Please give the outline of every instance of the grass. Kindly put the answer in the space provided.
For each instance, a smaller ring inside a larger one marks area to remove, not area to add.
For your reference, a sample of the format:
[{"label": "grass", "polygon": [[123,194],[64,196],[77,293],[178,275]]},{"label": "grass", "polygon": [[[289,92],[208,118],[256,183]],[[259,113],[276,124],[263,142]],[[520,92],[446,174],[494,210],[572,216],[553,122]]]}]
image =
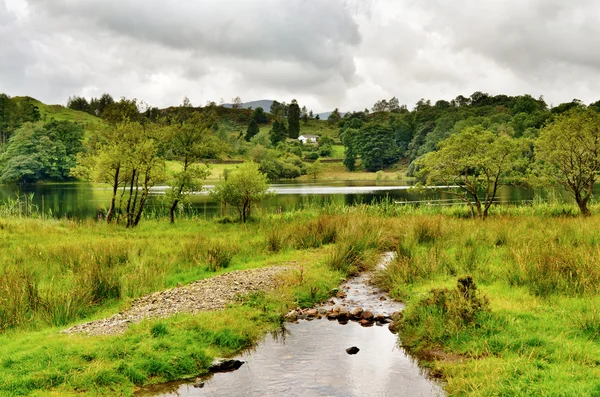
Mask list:
[{"label": "grass", "polygon": [[[92,125],[99,124],[103,122],[100,118],[91,115],[87,113],[70,109],[61,105],[48,105],[30,97],[29,99],[34,105],[38,107],[40,114],[42,120],[47,121],[54,119],[60,121],[68,121],[86,125]],[[25,100],[27,97],[15,97],[14,100]]]},{"label": "grass", "polygon": [[[419,357],[437,374],[445,378],[448,394],[457,396],[522,395],[551,395],[570,396],[597,395],[600,390],[600,312],[597,308],[600,301],[600,228],[596,218],[546,217],[531,215],[497,215],[483,222],[437,215],[405,217],[402,221],[402,232],[398,234],[398,256],[379,280],[394,296],[409,303],[402,321],[401,340],[404,347]],[[475,287],[468,297],[455,285],[464,274],[472,277]]]},{"label": "grass", "polygon": [[[373,266],[381,236],[372,234],[373,222],[365,218],[365,223],[350,223],[344,215],[307,216],[299,213],[274,216],[246,224],[222,224],[215,221],[183,221],[173,226],[164,221],[147,221],[134,231],[99,223],[29,219],[3,219],[0,224],[0,301],[0,395],[130,395],[136,386],[179,379],[204,373],[213,357],[231,355],[253,344],[267,332],[280,328],[284,313],[295,307],[309,307],[328,298],[341,279],[349,274],[347,269],[330,266],[329,259],[335,243],[345,246],[354,242],[365,266]],[[228,271],[268,266],[286,263],[291,269],[282,275],[278,289],[271,293],[242,297],[225,310],[195,315],[178,315],[168,319],[150,320],[131,327],[124,336],[90,337],[59,334],[59,330],[69,325],[104,317],[122,310],[135,297]],[[277,244],[272,243],[274,229],[278,231]]]},{"label": "grass", "polygon": [[[245,225],[190,219],[171,225],[165,220],[145,220],[135,231],[93,222],[7,218],[0,220],[0,395],[129,395],[136,386],[202,374],[213,357],[235,354],[281,325],[282,317],[291,307],[309,307],[328,298],[342,278],[373,266],[382,250],[396,250],[397,257],[377,281],[394,296],[408,303],[401,324],[401,343],[435,373],[444,377],[449,395],[596,395],[600,376],[600,226],[597,217],[577,218],[574,205],[560,203],[495,207],[487,221],[468,218],[467,208],[396,205],[385,202],[372,206],[313,205],[300,210],[262,216]],[[125,335],[110,337],[67,336],[56,332],[66,326],[115,314],[138,296],[228,271],[275,265],[292,265],[275,292],[244,297],[223,311],[148,321],[131,327]],[[596,214],[600,209],[595,203],[591,210]]]}]

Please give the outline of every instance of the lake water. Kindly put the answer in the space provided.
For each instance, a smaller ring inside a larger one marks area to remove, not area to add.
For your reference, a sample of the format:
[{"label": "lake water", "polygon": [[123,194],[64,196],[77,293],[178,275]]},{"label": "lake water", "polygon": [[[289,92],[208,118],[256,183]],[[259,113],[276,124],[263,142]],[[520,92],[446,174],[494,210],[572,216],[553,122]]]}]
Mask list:
[{"label": "lake water", "polygon": [[[410,191],[411,181],[349,181],[301,182],[291,181],[271,185],[274,195],[261,204],[264,211],[284,211],[303,207],[308,204],[321,204],[330,203],[342,205],[369,204],[386,199],[410,202],[430,202],[439,205],[446,205],[456,201],[453,196],[439,189],[431,189],[426,192]],[[19,186],[3,185],[0,189],[0,200],[4,201],[15,198],[17,194],[33,193],[33,202],[47,214],[57,217],[93,218],[108,207],[110,200],[110,189],[82,182],[72,183]],[[547,192],[524,187],[501,187],[498,194],[498,201],[504,203],[517,203],[530,202],[536,195],[547,196]],[[206,191],[190,197],[190,207],[201,216],[211,217],[221,215],[223,210],[221,204],[212,200]],[[164,202],[164,187],[158,187],[153,190],[147,208],[166,206]],[[569,199],[564,192],[557,191],[557,196]]]}]

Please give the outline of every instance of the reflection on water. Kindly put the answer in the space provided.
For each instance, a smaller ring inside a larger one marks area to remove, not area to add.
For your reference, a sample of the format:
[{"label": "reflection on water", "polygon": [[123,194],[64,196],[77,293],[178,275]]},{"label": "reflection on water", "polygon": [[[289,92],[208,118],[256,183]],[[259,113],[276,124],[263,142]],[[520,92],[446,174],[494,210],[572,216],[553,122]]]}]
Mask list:
[{"label": "reflection on water", "polygon": [[[139,396],[328,396],[433,396],[444,395],[438,383],[428,379],[416,363],[399,348],[397,336],[389,332],[386,326],[363,327],[352,322],[345,325],[323,319],[286,325],[287,331],[285,338],[267,337],[256,349],[241,356],[245,364],[235,372],[215,374],[207,380],[201,389],[191,384],[173,383],[138,392]],[[355,345],[361,350],[355,355],[348,355],[344,349]]]},{"label": "reflection on water", "polygon": [[[263,202],[260,207],[267,212],[283,211],[301,208],[310,204],[318,205],[329,204],[345,205],[368,204],[387,199],[402,202],[420,202],[434,201],[438,204],[448,204],[456,198],[438,188],[419,192],[409,189],[411,182],[403,181],[346,181],[304,182],[288,181],[290,182],[273,184],[271,188],[276,194]],[[16,185],[5,185],[0,188],[0,200],[14,199],[18,193],[33,193],[35,204],[47,214],[58,217],[94,218],[109,206],[111,193],[109,188],[94,187],[90,184],[82,182],[80,183],[70,183],[20,186]],[[523,187],[501,187],[498,193],[498,202],[520,203],[531,201],[536,194],[545,196],[547,192]],[[191,206],[196,214],[208,218],[222,215],[222,205],[214,201],[205,193],[190,196]],[[157,188],[149,198],[148,208],[166,206],[164,202],[164,188]],[[564,192],[556,192],[557,196],[569,199]]]}]

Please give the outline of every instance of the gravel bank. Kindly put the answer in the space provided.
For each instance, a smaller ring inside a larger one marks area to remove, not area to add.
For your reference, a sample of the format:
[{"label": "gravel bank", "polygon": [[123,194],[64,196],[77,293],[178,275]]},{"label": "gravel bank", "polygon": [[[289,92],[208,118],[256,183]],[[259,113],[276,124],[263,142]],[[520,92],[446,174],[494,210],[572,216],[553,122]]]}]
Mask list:
[{"label": "gravel bank", "polygon": [[289,268],[282,266],[276,266],[265,268],[230,272],[210,278],[197,281],[187,285],[151,294],[135,300],[129,309],[105,319],[93,321],[75,326],[63,331],[65,333],[86,333],[90,335],[115,335],[124,333],[130,323],[137,323],[149,318],[163,318],[171,316],[177,313],[194,313],[221,309],[234,300],[236,296],[245,295],[252,292],[270,290],[277,285],[278,276]]}]

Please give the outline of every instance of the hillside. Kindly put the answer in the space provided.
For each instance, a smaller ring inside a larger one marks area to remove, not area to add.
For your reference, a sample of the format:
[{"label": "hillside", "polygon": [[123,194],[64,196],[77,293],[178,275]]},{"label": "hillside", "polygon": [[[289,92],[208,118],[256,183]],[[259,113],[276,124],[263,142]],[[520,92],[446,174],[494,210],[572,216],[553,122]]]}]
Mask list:
[{"label": "hillside", "polygon": [[69,121],[88,125],[102,123],[101,119],[87,113],[70,109],[61,105],[51,105],[45,104],[37,99],[25,96],[26,97],[14,97],[13,100],[18,103],[21,102],[28,102],[38,107],[40,114],[42,120],[47,120],[54,119],[60,121]]}]

